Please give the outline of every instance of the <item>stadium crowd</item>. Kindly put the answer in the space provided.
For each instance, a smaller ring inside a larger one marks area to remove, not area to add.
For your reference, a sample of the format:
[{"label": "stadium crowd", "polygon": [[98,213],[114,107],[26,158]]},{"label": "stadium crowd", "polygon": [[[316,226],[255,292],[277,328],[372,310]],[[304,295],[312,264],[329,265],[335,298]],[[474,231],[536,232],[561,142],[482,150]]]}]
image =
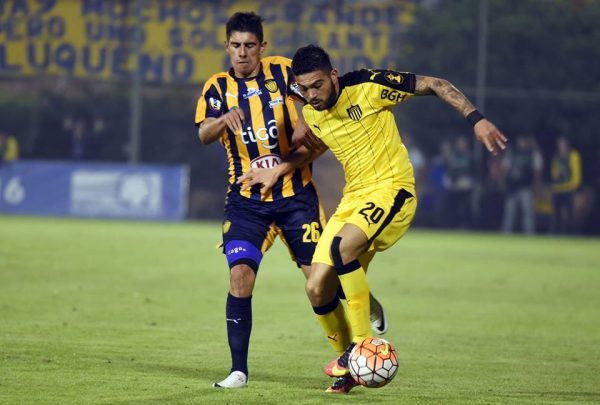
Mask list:
[{"label": "stadium crowd", "polygon": [[481,163],[479,171],[468,170],[478,165],[468,137],[460,136],[451,141],[441,142],[438,153],[427,157],[410,137],[406,141],[420,186],[420,212],[416,219],[416,225],[428,227],[495,230],[508,234],[516,233],[533,234],[569,234],[598,232],[598,202],[600,191],[598,181],[584,183],[581,155],[570,143],[569,137],[557,136],[553,150],[546,152],[541,150],[537,138],[531,135],[523,134],[518,136],[503,156],[491,156]]}]

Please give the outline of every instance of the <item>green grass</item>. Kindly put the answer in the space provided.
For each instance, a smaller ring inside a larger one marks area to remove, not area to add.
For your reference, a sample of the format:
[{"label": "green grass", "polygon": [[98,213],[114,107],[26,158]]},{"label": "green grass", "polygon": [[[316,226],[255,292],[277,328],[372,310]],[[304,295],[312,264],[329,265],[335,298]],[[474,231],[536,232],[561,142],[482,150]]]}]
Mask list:
[{"label": "green grass", "polygon": [[215,247],[221,233],[217,223],[166,224],[10,217],[0,217],[0,403],[258,403],[262,404],[299,403],[585,403],[600,402],[600,240],[588,239],[503,237],[495,235],[429,232],[413,230],[392,249],[377,256],[371,268],[370,283],[387,310],[391,325],[386,337],[397,346],[402,366],[395,380],[387,387],[371,390],[357,388],[347,397],[329,396],[323,392],[330,381],[320,369],[333,356],[303,293],[303,275],[292,265],[280,241],[265,257],[254,294],[254,321],[250,358],[251,381],[248,390],[218,391],[209,386],[226,375],[230,364],[223,316],[229,277],[224,258]]}]

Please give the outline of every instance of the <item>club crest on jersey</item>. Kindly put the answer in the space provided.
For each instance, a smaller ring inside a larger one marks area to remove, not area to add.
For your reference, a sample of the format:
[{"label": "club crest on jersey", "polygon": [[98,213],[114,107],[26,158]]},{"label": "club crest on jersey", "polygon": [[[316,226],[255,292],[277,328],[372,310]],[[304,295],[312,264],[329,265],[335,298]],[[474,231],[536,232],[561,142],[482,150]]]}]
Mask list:
[{"label": "club crest on jersey", "polygon": [[384,77],[387,81],[393,84],[398,85],[402,83],[403,81],[403,77],[401,73],[393,71],[387,71]]},{"label": "club crest on jersey", "polygon": [[281,157],[276,154],[268,154],[259,157],[252,160],[250,164],[251,168],[272,168],[278,166],[282,161]]},{"label": "club crest on jersey", "polygon": [[243,96],[244,99],[247,99],[254,96],[260,96],[262,93],[263,92],[259,89],[252,88],[248,88],[246,92]]},{"label": "club crest on jersey", "polygon": [[220,100],[216,98],[210,97],[209,100],[209,106],[212,110],[216,111],[220,111],[221,109],[222,104]]},{"label": "club crest on jersey", "polygon": [[349,112],[348,113],[351,119],[355,121],[359,121],[362,116],[362,111],[359,105],[353,105],[345,111]]},{"label": "club crest on jersey", "polygon": [[278,91],[278,87],[277,82],[273,79],[269,79],[264,82],[265,86],[270,93],[274,93]]}]

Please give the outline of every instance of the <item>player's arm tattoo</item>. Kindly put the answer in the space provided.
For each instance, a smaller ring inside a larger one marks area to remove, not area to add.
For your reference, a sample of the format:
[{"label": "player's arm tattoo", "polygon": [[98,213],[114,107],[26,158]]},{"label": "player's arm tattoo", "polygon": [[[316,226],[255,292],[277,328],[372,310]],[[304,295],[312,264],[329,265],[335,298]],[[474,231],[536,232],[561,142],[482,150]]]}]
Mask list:
[{"label": "player's arm tattoo", "polygon": [[467,99],[465,95],[461,92],[449,82],[447,80],[428,76],[421,76],[417,75],[416,78],[415,91],[415,95],[436,95],[450,105],[464,117],[476,109],[475,108],[472,103]]}]

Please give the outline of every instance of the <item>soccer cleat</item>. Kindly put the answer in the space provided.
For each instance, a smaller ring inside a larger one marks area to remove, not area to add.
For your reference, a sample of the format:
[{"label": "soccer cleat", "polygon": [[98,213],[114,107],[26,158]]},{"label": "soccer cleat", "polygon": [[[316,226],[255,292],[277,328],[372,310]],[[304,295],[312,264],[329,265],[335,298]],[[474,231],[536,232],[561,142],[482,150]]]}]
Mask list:
[{"label": "soccer cleat", "polygon": [[347,394],[351,389],[358,385],[358,384],[351,375],[347,375],[339,378],[333,383],[331,387],[327,388],[326,392],[329,393]]},{"label": "soccer cleat", "polygon": [[345,376],[349,374],[348,362],[350,353],[354,347],[356,343],[351,343],[341,355],[337,358],[328,363],[324,370],[325,374],[331,377],[341,377]]},{"label": "soccer cleat", "polygon": [[386,332],[388,328],[388,324],[386,315],[384,310],[382,306],[376,298],[372,295],[370,295],[370,317],[371,329],[375,334],[382,335]]},{"label": "soccer cleat", "polygon": [[213,383],[213,387],[218,388],[243,388],[247,387],[247,378],[246,374],[240,371],[233,371],[228,377],[223,380],[219,382]]}]

